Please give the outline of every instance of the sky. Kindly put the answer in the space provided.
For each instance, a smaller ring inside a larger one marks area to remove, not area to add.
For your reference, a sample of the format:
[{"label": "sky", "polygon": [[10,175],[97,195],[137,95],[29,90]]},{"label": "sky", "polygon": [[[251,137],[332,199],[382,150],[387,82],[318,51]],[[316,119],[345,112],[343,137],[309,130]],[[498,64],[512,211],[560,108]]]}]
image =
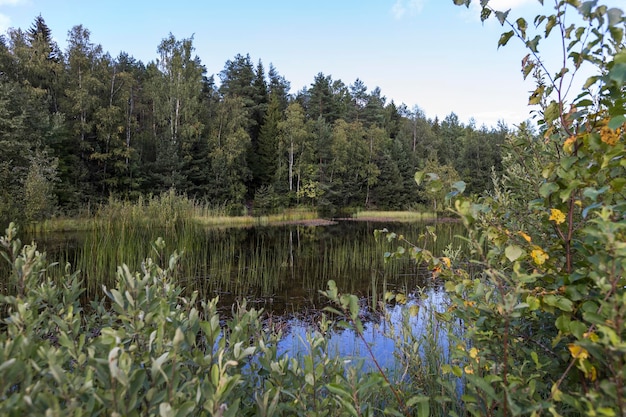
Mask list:
[{"label": "sky", "polygon": [[[478,7],[456,7],[451,0],[180,0],[176,2],[168,0],[0,0],[0,33],[5,34],[8,28],[28,29],[38,15],[42,16],[62,50],[66,48],[67,34],[73,26],[81,24],[91,32],[91,41],[115,58],[122,51],[145,63],[157,60],[157,46],[171,33],[179,40],[193,37],[195,52],[210,75],[214,74],[217,81],[227,61],[239,54],[249,54],[255,65],[261,60],[267,72],[270,64],[291,83],[291,94],[310,86],[318,72],[350,85],[358,78],[371,90],[379,86],[383,96],[397,105],[418,106],[428,118],[444,118],[453,111],[462,122],[491,127],[502,121],[511,126],[529,119],[533,109],[527,106],[532,81],[524,81],[521,72],[521,60],[526,53],[520,43],[513,40],[506,47],[497,48],[498,40],[504,29],[493,19],[481,24]],[[490,4],[499,9],[512,9],[511,16],[523,16],[530,20],[541,10],[538,0],[491,0]],[[626,0],[614,0],[618,5]]]}]

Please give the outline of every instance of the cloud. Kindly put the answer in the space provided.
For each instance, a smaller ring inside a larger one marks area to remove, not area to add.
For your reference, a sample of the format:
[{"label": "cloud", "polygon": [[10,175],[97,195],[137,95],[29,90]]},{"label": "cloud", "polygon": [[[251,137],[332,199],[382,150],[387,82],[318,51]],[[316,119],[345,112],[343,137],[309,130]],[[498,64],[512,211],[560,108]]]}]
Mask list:
[{"label": "cloud", "polygon": [[513,9],[524,6],[537,3],[537,0],[492,0],[488,3],[493,9],[498,10],[502,10],[504,11],[509,9]]},{"label": "cloud", "polygon": [[13,6],[21,4],[25,4],[29,1],[27,0],[0,0],[0,6]]},{"label": "cloud", "polygon": [[1,14],[0,15],[0,35],[4,34],[9,28],[11,24],[11,20],[8,16]]},{"label": "cloud", "polygon": [[391,13],[396,19],[400,19],[407,15],[414,15],[420,12],[423,8],[424,4],[427,0],[397,0],[394,4],[391,9]]},{"label": "cloud", "polygon": [[[510,9],[514,12],[526,7],[530,7],[532,11],[530,15],[534,16],[534,13],[539,13],[543,6],[536,0],[490,0],[489,5],[492,9],[500,11],[506,11]],[[463,7],[460,15],[464,21],[480,21],[480,13],[481,9],[480,2],[476,0],[473,0],[469,8]],[[493,24],[500,24],[494,19],[489,19],[487,20]]]},{"label": "cloud", "polygon": [[[4,34],[11,26],[11,18],[7,15],[3,13],[0,13],[0,35]],[[0,0],[0,7],[7,6],[16,6],[29,4],[32,0]]]}]

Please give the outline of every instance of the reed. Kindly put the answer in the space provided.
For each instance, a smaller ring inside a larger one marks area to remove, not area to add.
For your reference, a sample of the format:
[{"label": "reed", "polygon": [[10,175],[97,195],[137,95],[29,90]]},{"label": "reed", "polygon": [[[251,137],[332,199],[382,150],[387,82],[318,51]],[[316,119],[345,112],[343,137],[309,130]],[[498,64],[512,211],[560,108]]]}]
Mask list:
[{"label": "reed", "polygon": [[[46,234],[36,237],[54,259],[80,270],[86,291],[85,300],[91,300],[103,285],[112,286],[118,264],[125,263],[132,269],[139,269],[141,260],[148,256],[157,256],[150,243],[159,237],[165,239],[167,252],[183,252],[174,278],[187,292],[198,291],[201,297],[209,299],[219,295],[226,306],[237,300],[246,299],[264,304],[271,301],[275,313],[291,312],[304,308],[317,308],[324,305],[318,293],[331,278],[344,290],[370,299],[374,308],[388,290],[407,294],[418,286],[432,285],[430,272],[408,259],[395,259],[385,262],[384,253],[394,251],[395,247],[384,239],[374,240],[374,229],[384,225],[377,222],[343,222],[329,227],[311,227],[300,224],[277,226],[231,227],[208,227],[184,216],[197,210],[194,200],[175,201],[169,194],[135,202],[112,200],[104,207],[97,209],[89,230],[72,234],[71,242],[64,242],[65,234],[46,242]],[[401,233],[410,241],[419,243],[435,253],[442,253],[460,232],[458,224],[438,223],[427,226],[420,223],[389,223],[384,226]],[[315,214],[305,210],[295,210],[278,217],[288,223],[296,219],[310,218]],[[177,213],[176,220],[162,221],[159,212]]]},{"label": "reed", "polygon": [[433,212],[402,211],[360,211],[353,214],[352,218],[356,219],[379,220],[402,222],[410,222],[431,221],[437,219],[437,214]]}]

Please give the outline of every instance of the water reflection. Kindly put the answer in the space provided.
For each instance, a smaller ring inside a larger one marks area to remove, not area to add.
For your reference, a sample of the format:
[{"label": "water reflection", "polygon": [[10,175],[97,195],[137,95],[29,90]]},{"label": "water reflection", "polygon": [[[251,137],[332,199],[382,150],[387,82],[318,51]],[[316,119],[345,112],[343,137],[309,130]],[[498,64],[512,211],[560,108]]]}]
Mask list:
[{"label": "water reflection", "polygon": [[[365,340],[361,340],[352,330],[330,330],[328,352],[353,361],[364,359],[366,368],[373,366],[367,350],[369,345],[381,366],[391,369],[401,363],[393,356],[398,338],[406,338],[405,343],[418,342],[426,337],[438,339],[436,344],[447,351],[445,334],[429,328],[433,314],[445,308],[444,295],[433,279],[430,271],[408,259],[400,259],[384,263],[384,252],[394,250],[397,243],[374,239],[374,230],[385,228],[405,236],[407,240],[418,243],[438,255],[448,247],[455,249],[462,245],[460,225],[447,223],[430,225],[437,238],[426,232],[426,223],[377,223],[344,221],[333,225],[312,227],[302,225],[272,226],[249,228],[211,229],[190,226],[174,230],[127,229],[33,236],[40,248],[48,253],[48,259],[60,261],[60,270],[67,261],[80,271],[85,287],[85,302],[102,297],[101,286],[113,287],[116,267],[124,262],[133,270],[138,270],[141,261],[147,256],[155,256],[151,243],[161,235],[168,244],[167,251],[184,251],[176,278],[189,291],[198,291],[203,299],[218,297],[225,318],[235,304],[245,299],[249,307],[263,308],[270,320],[283,322],[285,331],[279,350],[302,356],[311,349],[306,344],[306,335],[321,317],[321,311],[329,302],[320,295],[329,280],[334,279],[340,292],[356,294],[362,301]],[[386,306],[382,317],[379,308],[387,290],[409,295],[407,305]],[[404,320],[408,333],[400,333]]]},{"label": "water reflection", "polygon": [[183,252],[176,278],[188,291],[198,291],[201,298],[210,299],[219,295],[223,312],[229,312],[233,304],[244,299],[252,306],[265,309],[268,313],[286,317],[312,313],[324,307],[327,302],[319,294],[329,280],[335,280],[340,291],[355,294],[376,307],[386,291],[398,291],[407,294],[419,287],[432,287],[431,273],[407,258],[384,263],[384,252],[395,249],[395,243],[374,239],[374,230],[385,228],[404,235],[409,241],[422,243],[430,250],[439,254],[449,245],[457,248],[462,242],[454,236],[461,233],[461,225],[446,223],[432,225],[437,238],[420,241],[428,225],[421,223],[379,223],[343,221],[333,225],[312,227],[301,225],[271,226],[248,228],[209,229],[198,226],[172,230],[159,230],[136,228],[78,233],[34,236],[40,248],[48,252],[48,259],[60,261],[60,270],[66,261],[80,271],[86,288],[86,301],[101,297],[102,284],[110,287],[115,284],[115,269],[124,262],[133,270],[138,270],[141,262],[147,256],[156,256],[150,244],[158,237],[163,237],[167,243],[166,252],[160,255],[166,260],[169,252],[176,250]]},{"label": "water reflection", "polygon": [[[436,345],[447,356],[449,339],[444,328],[434,329],[430,326],[436,325],[436,320],[432,320],[435,313],[442,313],[446,308],[446,299],[444,291],[438,286],[427,290],[418,297],[411,296],[405,305],[385,306],[385,313],[374,319],[371,310],[365,313],[368,319],[364,320],[363,338],[359,337],[353,329],[333,329],[328,332],[328,355],[342,357],[348,366],[363,360],[363,371],[375,370],[375,366],[370,355],[370,351],[380,366],[391,374],[402,377],[408,370],[402,368],[403,358],[398,357],[402,351],[397,349],[398,345],[405,345],[419,344],[418,353],[424,354],[422,345]],[[295,318],[290,320],[279,346],[279,352],[298,357],[306,356],[312,350],[305,335],[312,330],[310,322]],[[437,340],[432,340],[433,335]]]}]

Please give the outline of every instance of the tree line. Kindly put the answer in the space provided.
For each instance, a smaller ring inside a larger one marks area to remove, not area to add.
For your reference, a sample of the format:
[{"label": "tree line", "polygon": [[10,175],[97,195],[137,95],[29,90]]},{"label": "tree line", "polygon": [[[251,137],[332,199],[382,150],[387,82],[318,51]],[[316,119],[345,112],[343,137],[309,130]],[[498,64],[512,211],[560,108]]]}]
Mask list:
[{"label": "tree line", "polygon": [[124,52],[115,58],[90,40],[90,31],[80,24],[69,31],[66,50],[60,50],[42,16],[37,16],[29,29],[9,29],[0,42],[0,218],[38,220],[57,213],[71,214],[84,207],[105,201],[111,196],[130,200],[172,189],[214,206],[221,206],[236,214],[250,208],[266,210],[305,204],[330,214],[344,208],[402,209],[417,203],[433,208],[442,197],[434,191],[417,187],[412,177],[418,169],[438,173],[444,181],[465,180],[471,193],[490,189],[492,172],[501,170],[500,146],[509,130],[502,122],[495,128],[461,123],[453,112],[443,119],[428,119],[419,108],[388,102],[378,87],[371,90],[359,79],[348,85],[320,72],[309,86],[291,95],[290,84],[271,63],[267,72],[260,58],[256,64],[247,53],[227,61],[219,74],[210,76],[198,56],[194,55],[193,38],[178,40],[171,33],[158,46],[156,59],[146,64]]}]

